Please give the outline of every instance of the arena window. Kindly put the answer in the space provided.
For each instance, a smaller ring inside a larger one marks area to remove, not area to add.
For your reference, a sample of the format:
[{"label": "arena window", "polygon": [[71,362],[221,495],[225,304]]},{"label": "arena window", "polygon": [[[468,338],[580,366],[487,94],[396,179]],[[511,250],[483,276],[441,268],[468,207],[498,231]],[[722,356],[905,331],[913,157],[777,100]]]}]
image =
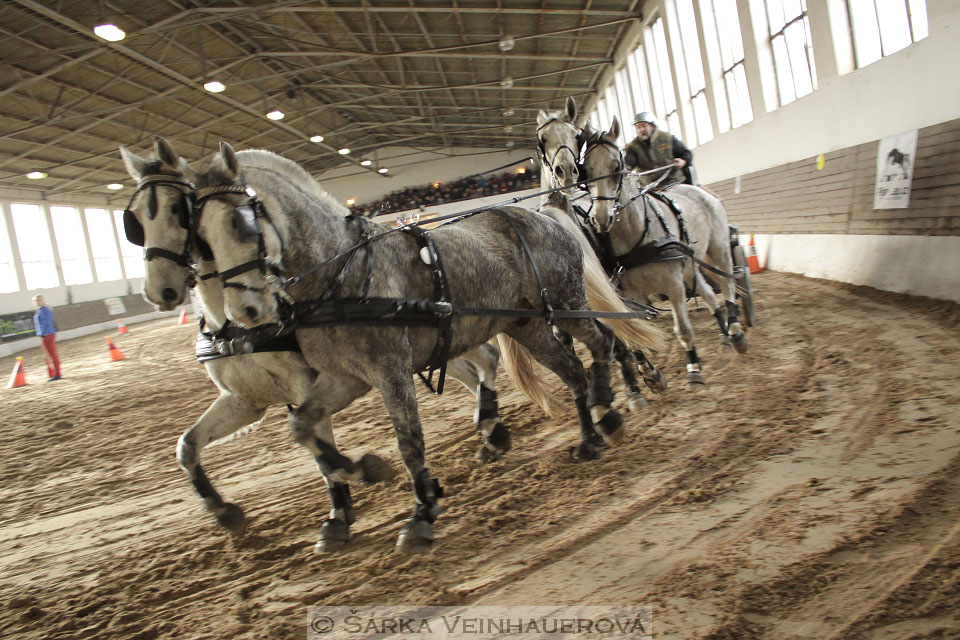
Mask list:
[{"label": "arena window", "polygon": [[65,285],[83,284],[93,282],[93,278],[82,220],[76,208],[64,206],[50,206],[50,213]]},{"label": "arena window", "polygon": [[815,91],[817,82],[806,0],[765,0],[769,30],[769,40],[773,55],[781,107]]},{"label": "arena window", "polygon": [[122,279],[123,275],[119,261],[115,229],[106,210],[98,208],[89,208],[84,211],[91,244],[97,280],[101,282]]},{"label": "arena window", "polygon": [[54,254],[46,217],[39,205],[16,203],[10,205],[16,239],[24,274],[27,290],[57,287],[61,284],[54,260]]},{"label": "arena window", "polygon": [[857,68],[861,68],[903,49],[928,35],[928,26],[925,0],[848,0],[850,23]]}]

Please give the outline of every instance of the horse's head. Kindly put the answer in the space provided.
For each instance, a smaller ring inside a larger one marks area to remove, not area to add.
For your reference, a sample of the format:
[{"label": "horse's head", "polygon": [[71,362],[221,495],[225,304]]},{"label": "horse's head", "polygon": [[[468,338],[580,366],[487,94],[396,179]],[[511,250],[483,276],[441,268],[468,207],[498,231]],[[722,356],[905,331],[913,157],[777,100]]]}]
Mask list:
[{"label": "horse's head", "polygon": [[623,184],[623,154],[617,143],[620,132],[619,122],[615,115],[610,131],[598,133],[589,126],[585,129],[586,147],[583,166],[586,178],[607,177],[588,183],[592,204],[589,218],[593,226],[600,232],[608,232],[616,221],[618,214],[617,203]]},{"label": "horse's head", "polygon": [[227,318],[239,325],[249,327],[279,322],[278,296],[283,294],[276,277],[281,273],[282,240],[276,227],[272,222],[262,195],[245,183],[235,152],[229,144],[221,142],[220,151],[196,177],[197,222],[196,231],[198,238],[207,244],[220,270],[220,278],[223,284],[224,308]]},{"label": "horse's head", "polygon": [[167,140],[157,137],[155,141],[155,159],[144,159],[120,145],[120,152],[128,172],[138,182],[138,187],[123,215],[124,229],[129,242],[144,247],[145,275],[142,291],[144,298],[156,306],[158,310],[172,310],[184,301],[187,289],[194,285],[195,272],[192,266],[190,229],[192,225],[193,186],[185,176],[188,163],[177,155]]},{"label": "horse's head", "polygon": [[553,187],[573,187],[580,177],[579,158],[581,143],[581,130],[575,123],[577,112],[576,104],[572,97],[568,97],[565,110],[553,112],[540,111],[537,120],[537,137],[538,151],[544,170],[550,174]]}]

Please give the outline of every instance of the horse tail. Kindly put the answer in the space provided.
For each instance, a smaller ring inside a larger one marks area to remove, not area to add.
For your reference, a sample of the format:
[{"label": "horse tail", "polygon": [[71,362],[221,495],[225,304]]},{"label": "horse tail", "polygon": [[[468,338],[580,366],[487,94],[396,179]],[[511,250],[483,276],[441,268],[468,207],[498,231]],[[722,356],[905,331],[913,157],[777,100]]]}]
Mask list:
[{"label": "horse tail", "polygon": [[[594,252],[589,247],[583,251],[587,299],[591,309],[599,311],[622,312],[634,312],[635,310],[628,307],[611,283]],[[601,320],[610,325],[618,337],[633,349],[658,350],[662,347],[662,333],[653,323],[641,318],[607,318]]]},{"label": "horse tail", "polygon": [[[590,308],[597,311],[622,312],[635,312],[627,306],[618,292],[612,285],[587,238],[570,216],[558,210],[558,215],[551,215],[544,210],[540,210],[559,223],[576,238],[581,247],[584,260],[584,271],[587,298]],[[656,350],[662,346],[662,335],[658,328],[648,321],[640,318],[622,319],[607,318],[602,320],[612,328],[618,337],[633,349]]]},{"label": "horse tail", "polygon": [[537,364],[527,349],[505,334],[498,334],[497,339],[501,354],[501,360],[505,370],[523,394],[546,413],[549,418],[558,414],[562,408],[562,404],[556,399],[555,395],[549,393],[544,382],[544,376],[540,375]]}]

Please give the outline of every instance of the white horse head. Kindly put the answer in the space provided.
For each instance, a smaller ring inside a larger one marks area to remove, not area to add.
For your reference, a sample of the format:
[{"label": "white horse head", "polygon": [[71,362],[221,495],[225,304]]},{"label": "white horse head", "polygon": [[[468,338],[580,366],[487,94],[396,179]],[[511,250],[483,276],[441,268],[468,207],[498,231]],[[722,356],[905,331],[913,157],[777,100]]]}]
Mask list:
[{"label": "white horse head", "polygon": [[543,171],[551,176],[551,186],[556,187],[573,187],[580,177],[578,168],[581,143],[579,136],[581,130],[575,123],[577,108],[572,96],[567,99],[565,110],[552,112],[540,111],[537,118],[538,127],[537,131],[538,147]]},{"label": "white horse head", "polygon": [[607,177],[588,183],[592,204],[589,217],[592,225],[600,232],[609,232],[617,218],[617,201],[620,194],[624,177],[621,172],[623,168],[623,154],[617,143],[621,128],[615,115],[611,128],[606,132],[598,132],[588,125],[585,130],[586,148],[583,164],[586,178]]},{"label": "white horse head", "polygon": [[[284,296],[276,277],[282,270],[283,238],[276,222],[280,207],[268,194],[259,195],[246,181],[235,152],[228,143],[220,142],[220,151],[197,177],[197,236],[208,245],[220,269],[220,276],[224,289],[224,310],[228,319],[241,326],[250,327],[279,321],[278,296]],[[269,154],[262,151],[253,153]]]},{"label": "white horse head", "polygon": [[184,301],[187,289],[194,284],[194,272],[190,255],[190,229],[192,214],[192,187],[185,175],[188,170],[186,161],[178,156],[167,140],[157,137],[155,141],[155,158],[146,160],[120,145],[120,153],[130,175],[138,184],[138,189],[124,213],[124,227],[128,241],[145,248],[145,276],[142,290],[143,296],[159,310],[167,311],[175,308]]}]

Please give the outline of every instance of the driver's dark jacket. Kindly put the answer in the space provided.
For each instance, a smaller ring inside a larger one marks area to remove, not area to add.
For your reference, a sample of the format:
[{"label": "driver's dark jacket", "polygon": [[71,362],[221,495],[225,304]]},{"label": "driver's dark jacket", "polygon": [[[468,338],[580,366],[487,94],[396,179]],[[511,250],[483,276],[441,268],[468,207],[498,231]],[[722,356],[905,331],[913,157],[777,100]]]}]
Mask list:
[{"label": "driver's dark jacket", "polygon": [[[648,140],[642,140],[638,137],[634,139],[628,144],[624,159],[626,167],[631,170],[636,169],[640,171],[644,171],[671,164],[675,158],[681,158],[685,160],[688,166],[692,165],[692,152],[686,147],[682,141],[668,132],[657,129]],[[668,183],[679,182],[690,182],[682,169],[674,168],[664,182]],[[639,184],[647,184],[659,178],[661,174],[651,174],[644,176],[638,176]]]}]

